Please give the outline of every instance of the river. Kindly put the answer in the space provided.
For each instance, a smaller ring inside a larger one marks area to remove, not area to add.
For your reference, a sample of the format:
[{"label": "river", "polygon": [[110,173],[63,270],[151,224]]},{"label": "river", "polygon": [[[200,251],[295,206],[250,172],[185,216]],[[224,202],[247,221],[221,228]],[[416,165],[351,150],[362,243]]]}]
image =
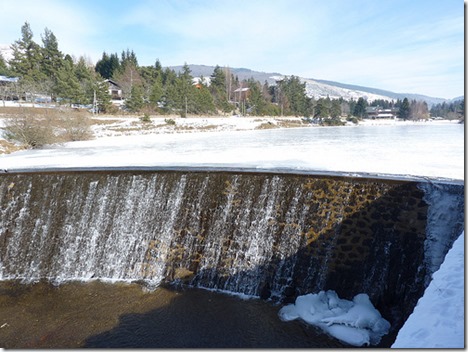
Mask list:
[{"label": "river", "polygon": [[[259,299],[245,300],[224,294],[197,289],[175,289],[164,286],[148,293],[138,284],[106,283],[95,281],[65,283],[57,287],[45,282],[24,285],[14,281],[2,281],[0,285],[0,347],[18,348],[139,347],[167,348],[174,347],[265,347],[301,347],[305,348],[343,347],[339,342],[300,322],[282,322],[276,314],[281,307]],[[10,171],[61,168],[195,167],[252,168],[260,171],[280,169],[345,173],[365,173],[409,176],[413,175],[436,178],[464,179],[464,124],[426,124],[419,125],[312,128],[232,132],[215,132],[171,135],[118,137],[71,143],[39,150],[24,151],[0,157],[0,168]],[[389,347],[395,335],[383,339],[380,347]]]},{"label": "river", "polygon": [[3,281],[0,285],[0,348],[99,348],[103,347],[126,348],[306,348],[328,347],[335,348],[345,346],[338,341],[321,333],[318,329],[299,322],[282,322],[276,315],[281,306],[255,299],[245,300],[233,296],[197,289],[175,290],[165,286],[151,292],[143,290],[140,285],[127,283],[106,283],[95,281],[84,283],[74,282],[56,286],[44,282],[30,285],[23,285],[17,282]]},{"label": "river", "polygon": [[0,169],[17,170],[41,168],[126,167],[212,167],[268,169],[291,169],[295,170],[377,174],[410,176],[415,175],[437,178],[464,179],[464,124],[427,122],[414,125],[368,126],[342,127],[320,127],[224,132],[213,132],[127,136],[102,138],[89,141],[73,142],[38,150],[30,150],[0,156]]}]

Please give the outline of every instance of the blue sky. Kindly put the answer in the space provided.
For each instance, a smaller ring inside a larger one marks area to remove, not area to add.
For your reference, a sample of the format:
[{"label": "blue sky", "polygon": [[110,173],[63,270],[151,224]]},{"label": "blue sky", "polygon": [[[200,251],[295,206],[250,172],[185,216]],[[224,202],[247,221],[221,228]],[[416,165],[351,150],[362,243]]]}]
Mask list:
[{"label": "blue sky", "polygon": [[60,51],[76,56],[85,55],[95,62],[101,57],[103,51],[119,54],[128,48],[136,53],[140,65],[153,65],[157,58],[165,66],[187,63],[248,68],[259,71],[298,75],[302,77],[331,80],[400,92],[416,93],[445,98],[452,98],[464,94],[464,2],[459,0],[239,0],[42,0],[0,0],[0,45],[9,45],[21,37],[20,29],[26,20],[30,23],[36,41],[40,43],[45,26],[58,37]]}]

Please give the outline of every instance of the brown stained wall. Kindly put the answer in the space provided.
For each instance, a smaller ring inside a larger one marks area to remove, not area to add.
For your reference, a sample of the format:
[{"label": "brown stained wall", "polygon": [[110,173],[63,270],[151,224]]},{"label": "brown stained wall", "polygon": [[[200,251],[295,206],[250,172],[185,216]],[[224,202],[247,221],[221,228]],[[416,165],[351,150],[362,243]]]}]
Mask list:
[{"label": "brown stained wall", "polygon": [[280,174],[210,172],[176,172],[112,171],[98,172],[9,174],[0,176],[0,258],[5,278],[49,278],[73,279],[78,274],[86,277],[130,280],[150,280],[161,274],[166,281],[252,294],[290,303],[299,295],[332,289],[341,297],[349,299],[362,292],[368,293],[372,301],[394,328],[399,327],[411,312],[425,288],[424,246],[428,208],[417,182],[391,180]]}]

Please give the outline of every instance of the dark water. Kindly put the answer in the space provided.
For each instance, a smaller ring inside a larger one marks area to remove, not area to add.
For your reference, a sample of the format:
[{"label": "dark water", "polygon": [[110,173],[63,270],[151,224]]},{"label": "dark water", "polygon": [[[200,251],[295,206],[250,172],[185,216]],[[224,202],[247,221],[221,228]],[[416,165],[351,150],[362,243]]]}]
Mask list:
[{"label": "dark water", "polygon": [[111,284],[97,281],[86,283],[67,283],[56,287],[46,283],[25,285],[12,281],[2,281],[0,285],[0,348],[78,348],[82,347],[161,348],[309,348],[325,347],[337,348],[346,346],[316,329],[297,321],[283,323],[276,314],[281,307],[258,299],[245,300],[231,296],[199,289],[183,289],[159,288],[153,292],[144,291],[140,285],[119,283]]}]

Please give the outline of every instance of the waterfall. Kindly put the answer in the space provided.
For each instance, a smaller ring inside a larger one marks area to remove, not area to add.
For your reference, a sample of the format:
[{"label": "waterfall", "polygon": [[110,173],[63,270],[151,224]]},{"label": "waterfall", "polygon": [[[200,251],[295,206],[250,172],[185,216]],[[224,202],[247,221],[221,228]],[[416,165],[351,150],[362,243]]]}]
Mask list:
[{"label": "waterfall", "polygon": [[[464,185],[440,185],[414,181],[285,174],[211,171],[126,171],[17,173],[0,175],[0,279],[30,282],[46,279],[57,284],[71,280],[141,281],[155,287],[164,281],[225,290],[281,301],[290,301],[299,295],[331,289],[341,297],[349,299],[361,292],[367,292],[380,311],[394,312],[396,306],[403,317],[409,314],[428,283],[428,278],[457,236],[447,235],[460,233],[463,227],[464,201]],[[401,307],[401,302],[410,302],[407,307]],[[436,246],[429,245],[435,242],[444,244]]]}]

